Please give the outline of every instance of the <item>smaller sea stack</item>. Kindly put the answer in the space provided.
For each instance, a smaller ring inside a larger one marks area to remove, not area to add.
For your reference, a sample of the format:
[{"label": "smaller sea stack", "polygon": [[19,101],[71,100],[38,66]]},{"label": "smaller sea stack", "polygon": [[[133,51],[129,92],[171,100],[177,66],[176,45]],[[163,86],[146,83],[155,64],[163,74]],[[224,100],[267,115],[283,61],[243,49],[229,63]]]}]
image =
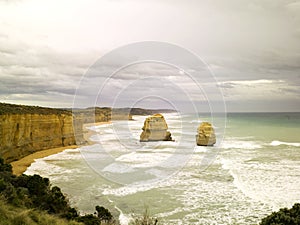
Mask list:
[{"label": "smaller sea stack", "polygon": [[171,133],[168,130],[167,132],[168,127],[164,117],[160,114],[155,114],[151,116],[150,116],[145,120],[144,125],[142,129],[143,131],[140,136],[140,140],[141,142],[154,141],[172,141]]},{"label": "smaller sea stack", "polygon": [[208,122],[202,122],[199,126],[197,130],[198,134],[196,136],[196,141],[198,146],[213,146],[216,142],[216,138],[215,134],[214,129],[210,123]]}]

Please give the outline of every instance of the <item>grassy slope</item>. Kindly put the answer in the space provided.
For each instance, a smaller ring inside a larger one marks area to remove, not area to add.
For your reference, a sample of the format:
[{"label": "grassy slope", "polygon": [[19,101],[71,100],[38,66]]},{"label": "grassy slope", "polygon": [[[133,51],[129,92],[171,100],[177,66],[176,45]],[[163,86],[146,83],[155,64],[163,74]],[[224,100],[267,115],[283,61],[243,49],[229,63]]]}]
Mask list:
[{"label": "grassy slope", "polygon": [[0,225],[54,225],[82,225],[82,223],[80,223],[73,221],[68,221],[46,213],[44,212],[31,209],[21,208],[16,207],[5,203],[5,201],[1,200],[0,201]]},{"label": "grassy slope", "polygon": [[[3,103],[0,102],[0,115],[3,114],[69,114],[73,113],[71,108],[65,109],[53,108],[36,106],[22,105]],[[129,113],[133,115],[146,115],[158,113],[166,113],[175,112],[174,110],[168,109],[152,109],[132,108],[117,108],[112,110],[115,113]],[[82,109],[77,109],[78,112],[93,112],[97,113],[111,111],[112,109],[108,107],[88,107],[90,108]]]},{"label": "grassy slope", "polygon": [[1,103],[0,101],[0,115],[5,114],[71,114],[71,112],[66,110],[60,109],[50,108],[35,106],[17,105],[13,104]]}]

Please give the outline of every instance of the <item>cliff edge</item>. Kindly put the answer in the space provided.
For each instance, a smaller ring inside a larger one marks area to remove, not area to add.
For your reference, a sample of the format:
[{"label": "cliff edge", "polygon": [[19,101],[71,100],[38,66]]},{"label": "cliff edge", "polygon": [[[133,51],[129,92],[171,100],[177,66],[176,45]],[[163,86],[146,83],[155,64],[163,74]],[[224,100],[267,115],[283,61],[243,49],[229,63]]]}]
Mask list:
[{"label": "cliff edge", "polygon": [[15,105],[11,104],[0,103],[0,156],[4,158],[6,162],[11,162],[38,151],[51,148],[68,146],[77,144],[75,135],[82,135],[82,124],[77,126],[77,132],[74,132],[73,121],[73,115],[70,111],[58,109],[47,108],[32,106]]},{"label": "cliff edge", "polygon": [[[83,109],[59,109],[34,106],[17,105],[4,103],[0,103],[0,157],[4,158],[7,163],[17,160],[35,152],[47,149],[82,144],[86,142],[83,137],[83,124],[86,123],[104,122],[114,120],[132,120],[132,115],[137,115],[146,114],[150,112],[156,112],[160,110],[133,108],[118,108],[114,109],[107,107],[94,107]],[[157,135],[164,135],[164,139],[168,140],[171,139],[171,134],[164,129],[159,131],[151,131],[150,140]],[[145,133],[149,134],[149,130],[145,129]],[[165,110],[170,113],[173,110]]]}]

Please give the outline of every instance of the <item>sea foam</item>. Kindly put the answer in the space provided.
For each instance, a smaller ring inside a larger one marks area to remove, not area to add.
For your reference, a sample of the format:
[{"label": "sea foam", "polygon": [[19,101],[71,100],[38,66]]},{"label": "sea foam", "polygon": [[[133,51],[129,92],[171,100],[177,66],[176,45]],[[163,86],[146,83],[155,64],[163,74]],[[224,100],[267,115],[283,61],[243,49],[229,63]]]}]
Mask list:
[{"label": "sea foam", "polygon": [[300,147],[300,143],[296,143],[284,142],[276,140],[273,141],[269,144],[272,146],[274,146],[285,145],[297,147]]},{"label": "sea foam", "polygon": [[258,143],[260,142],[253,141],[235,140],[227,140],[225,139],[221,144],[221,148],[226,149],[255,149],[262,148],[262,144]]}]

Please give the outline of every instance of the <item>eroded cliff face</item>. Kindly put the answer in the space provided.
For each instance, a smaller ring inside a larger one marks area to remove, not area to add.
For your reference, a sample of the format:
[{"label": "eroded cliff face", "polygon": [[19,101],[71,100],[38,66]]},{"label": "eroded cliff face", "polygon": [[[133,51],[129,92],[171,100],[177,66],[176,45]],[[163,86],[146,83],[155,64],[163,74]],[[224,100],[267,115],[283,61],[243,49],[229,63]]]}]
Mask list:
[{"label": "eroded cliff face", "polygon": [[[132,113],[138,115],[141,113],[156,112],[157,110],[134,109],[126,108],[120,108],[114,109],[107,107],[95,107],[84,109],[73,110],[49,108],[34,106],[17,105],[4,103],[0,103],[0,157],[3,157],[8,163],[38,151],[51,148],[82,144],[86,143],[83,137],[83,124],[86,123],[103,122],[113,120],[132,120]],[[155,139],[158,134],[163,136],[165,140],[171,139],[171,135],[164,127],[163,130],[150,132],[146,129],[147,136],[150,140]]]},{"label": "eroded cliff face", "polygon": [[[38,151],[51,148],[72,145],[76,145],[76,138],[74,134],[73,123],[73,118],[71,113],[61,114],[44,114],[26,113],[24,114],[6,114],[0,115],[0,156],[4,158],[8,162],[14,161],[32,153]],[[77,124],[77,132],[75,132],[79,140],[82,133],[82,125]]]},{"label": "eroded cliff face", "polygon": [[105,122],[113,120],[132,120],[132,116],[128,110],[118,109],[114,109],[106,107],[101,108],[97,107],[95,108],[90,108],[86,109],[74,110],[72,111],[74,115],[75,115],[83,121],[83,123],[92,123]]}]

